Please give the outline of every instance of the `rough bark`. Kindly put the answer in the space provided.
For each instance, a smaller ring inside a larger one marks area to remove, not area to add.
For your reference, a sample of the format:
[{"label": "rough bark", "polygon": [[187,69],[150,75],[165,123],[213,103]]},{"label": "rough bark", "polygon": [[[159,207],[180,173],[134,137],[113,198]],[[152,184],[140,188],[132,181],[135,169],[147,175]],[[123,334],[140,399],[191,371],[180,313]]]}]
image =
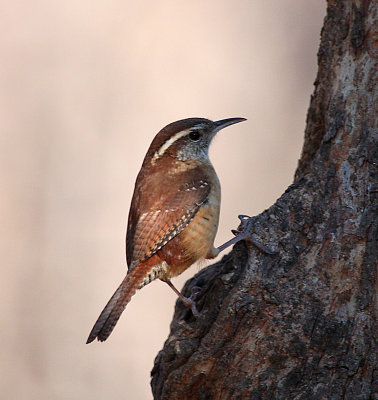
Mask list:
[{"label": "rough bark", "polygon": [[279,253],[273,256],[266,255],[242,241],[218,263],[201,271],[185,285],[184,291],[188,294],[194,285],[203,288],[197,302],[201,315],[197,320],[178,301],[169,337],[156,359],[152,375],[152,390],[156,399],[377,399],[377,388],[375,332],[374,322],[377,220],[376,185],[377,146],[375,129],[376,101],[375,97],[377,36],[373,26],[377,16],[377,2],[371,1],[329,0],[318,56],[319,69],[308,114],[303,152],[292,184],[274,205],[257,217],[254,229],[254,237]]}]

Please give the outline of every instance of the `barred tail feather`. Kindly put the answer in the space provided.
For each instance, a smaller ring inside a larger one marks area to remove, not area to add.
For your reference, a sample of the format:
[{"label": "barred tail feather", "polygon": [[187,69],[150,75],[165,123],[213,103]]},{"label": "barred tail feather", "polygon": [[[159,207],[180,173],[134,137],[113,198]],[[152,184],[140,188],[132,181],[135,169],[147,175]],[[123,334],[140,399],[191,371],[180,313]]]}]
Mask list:
[{"label": "barred tail feather", "polygon": [[100,341],[105,341],[109,336],[113,330],[122,313],[140,285],[141,284],[140,277],[128,273],[101,313],[90,333],[86,343],[88,344],[97,338]]}]

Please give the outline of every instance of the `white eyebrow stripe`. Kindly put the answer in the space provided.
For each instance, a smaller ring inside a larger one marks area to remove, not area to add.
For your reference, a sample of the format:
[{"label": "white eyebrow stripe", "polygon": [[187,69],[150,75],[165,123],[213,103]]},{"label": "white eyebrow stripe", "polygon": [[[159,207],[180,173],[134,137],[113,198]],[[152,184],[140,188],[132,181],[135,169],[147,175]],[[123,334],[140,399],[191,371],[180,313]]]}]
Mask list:
[{"label": "white eyebrow stripe", "polygon": [[184,130],[177,133],[164,143],[155,153],[152,159],[152,162],[161,157],[170,146],[178,140],[183,137],[187,135],[191,130],[187,129],[188,130]]},{"label": "white eyebrow stripe", "polygon": [[152,160],[152,164],[153,163],[163,155],[171,145],[175,143],[176,141],[190,133],[191,131],[196,130],[200,130],[204,128],[205,126],[206,125],[201,123],[195,126],[177,133],[169,139],[157,150],[153,156]]}]

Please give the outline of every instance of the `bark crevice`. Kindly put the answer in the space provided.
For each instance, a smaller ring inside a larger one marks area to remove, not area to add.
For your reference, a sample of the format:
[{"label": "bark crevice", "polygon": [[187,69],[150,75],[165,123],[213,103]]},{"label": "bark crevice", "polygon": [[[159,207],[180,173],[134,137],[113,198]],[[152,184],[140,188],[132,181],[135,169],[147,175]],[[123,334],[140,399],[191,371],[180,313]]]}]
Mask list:
[{"label": "bark crevice", "polygon": [[375,87],[377,67],[373,32],[377,11],[377,3],[370,1],[354,2],[345,0],[329,1],[318,56],[319,69],[307,117],[304,146],[293,183],[272,206],[257,217],[254,227],[256,238],[267,247],[277,251],[277,255],[267,255],[244,243],[239,243],[220,262],[201,271],[185,284],[184,294],[189,294],[194,285],[202,288],[197,304],[201,315],[197,320],[178,302],[167,341],[156,359],[152,375],[152,390],[157,399],[372,399],[377,389],[374,385],[377,351],[375,343],[374,297],[376,284],[377,190],[376,102]]}]

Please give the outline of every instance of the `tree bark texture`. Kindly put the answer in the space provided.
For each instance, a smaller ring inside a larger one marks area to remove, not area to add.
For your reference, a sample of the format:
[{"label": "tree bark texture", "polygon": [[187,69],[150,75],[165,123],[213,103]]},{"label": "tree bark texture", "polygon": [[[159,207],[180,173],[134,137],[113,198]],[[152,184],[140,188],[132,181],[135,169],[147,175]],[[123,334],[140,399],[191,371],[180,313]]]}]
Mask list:
[{"label": "tree bark texture", "polygon": [[377,207],[376,199],[377,187],[376,172],[377,160],[375,83],[377,79],[377,1],[329,0],[318,56],[319,69],[308,113],[304,147],[295,176],[295,181],[275,203],[256,218],[253,236],[268,247],[277,251],[276,255],[264,254],[245,242],[240,243],[218,263],[201,271],[185,285],[184,293],[190,294],[192,286],[199,286],[202,290],[196,301],[201,314],[197,320],[178,300],[169,338],[156,358],[152,374],[152,390],[156,399],[377,399],[377,349],[375,345],[376,328],[374,324],[376,268]]}]

